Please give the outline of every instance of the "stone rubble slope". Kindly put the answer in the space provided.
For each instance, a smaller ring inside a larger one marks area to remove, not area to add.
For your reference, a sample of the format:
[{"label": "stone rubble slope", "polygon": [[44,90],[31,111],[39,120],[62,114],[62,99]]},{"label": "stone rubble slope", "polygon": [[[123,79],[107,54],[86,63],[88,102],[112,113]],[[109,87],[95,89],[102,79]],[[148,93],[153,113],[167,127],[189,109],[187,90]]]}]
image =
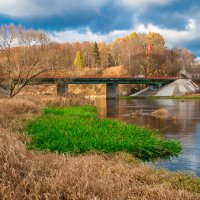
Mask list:
[{"label": "stone rubble slope", "polygon": [[177,80],[161,89],[162,90],[159,90],[155,96],[176,96],[183,95],[191,93],[194,93],[198,91],[199,89],[197,85],[190,80],[184,79],[179,79]]},{"label": "stone rubble slope", "polygon": [[150,87],[148,87],[138,92],[131,95],[130,96],[146,97],[151,96],[180,96],[182,95],[195,93],[199,91],[199,87],[193,82],[191,80],[183,79],[179,79],[173,82],[174,83],[169,84],[157,91],[153,89]]}]

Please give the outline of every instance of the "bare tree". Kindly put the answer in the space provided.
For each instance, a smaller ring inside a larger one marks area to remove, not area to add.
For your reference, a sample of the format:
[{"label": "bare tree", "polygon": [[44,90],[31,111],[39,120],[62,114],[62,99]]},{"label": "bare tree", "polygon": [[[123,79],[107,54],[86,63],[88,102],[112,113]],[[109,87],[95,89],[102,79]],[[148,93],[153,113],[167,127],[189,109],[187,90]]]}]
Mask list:
[{"label": "bare tree", "polygon": [[4,78],[11,97],[15,96],[17,94],[27,85],[35,78],[49,69],[48,62],[48,58],[46,52],[49,51],[49,47],[50,41],[44,32],[40,31],[28,30],[24,29],[23,27],[11,25],[5,25],[0,27],[0,50],[6,59],[0,64],[3,66]]},{"label": "bare tree", "polygon": [[7,84],[8,88],[11,88],[12,83],[11,76],[13,68],[12,67],[13,63],[12,62],[12,54],[11,50],[14,45],[15,45],[17,38],[17,31],[14,25],[12,24],[9,25],[4,25],[0,27],[0,48],[1,56],[5,59],[0,59],[4,61],[4,62],[5,63],[1,64],[2,68],[2,75],[4,75],[6,74],[8,79],[7,80]]}]

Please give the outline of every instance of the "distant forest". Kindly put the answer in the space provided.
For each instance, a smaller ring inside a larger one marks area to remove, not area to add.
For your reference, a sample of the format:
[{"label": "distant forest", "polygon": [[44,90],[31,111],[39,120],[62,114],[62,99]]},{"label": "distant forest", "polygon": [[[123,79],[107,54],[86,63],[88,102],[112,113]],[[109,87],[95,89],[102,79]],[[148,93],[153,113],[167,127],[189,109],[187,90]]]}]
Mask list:
[{"label": "distant forest", "polygon": [[[189,67],[198,66],[195,62],[195,57],[188,49],[182,48],[174,48],[170,49],[165,46],[165,41],[161,34],[152,32],[145,34],[139,34],[135,32],[122,38],[116,38],[112,43],[108,44],[104,43],[88,42],[78,43],[80,42],[70,43],[65,43],[61,44],[51,41],[46,33],[42,31],[28,30],[20,26],[11,25],[4,25],[0,27],[0,72],[2,76],[6,76],[10,78],[9,85],[10,83],[9,89],[14,91],[16,84],[22,83],[22,77],[26,79],[26,85],[29,80],[34,78],[44,72],[68,71],[76,73],[87,68],[96,69],[102,69],[114,66],[125,65],[129,71],[130,75],[135,75],[142,74],[146,76],[170,75],[177,75],[177,72],[183,67]],[[20,83],[13,82],[12,78],[18,79]]]}]

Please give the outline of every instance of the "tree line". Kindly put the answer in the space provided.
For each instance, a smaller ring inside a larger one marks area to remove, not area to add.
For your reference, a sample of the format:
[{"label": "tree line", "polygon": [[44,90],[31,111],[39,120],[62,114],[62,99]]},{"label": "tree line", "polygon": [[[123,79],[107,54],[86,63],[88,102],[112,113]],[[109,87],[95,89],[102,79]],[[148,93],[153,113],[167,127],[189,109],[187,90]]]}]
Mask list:
[{"label": "tree line", "polygon": [[[164,39],[161,35],[157,33],[151,32],[147,34],[138,34],[134,32],[129,35],[122,38],[118,38],[110,44],[102,43],[97,44],[96,42],[94,43],[87,42],[81,43],[68,43],[64,44],[66,49],[68,49],[68,52],[74,48],[78,51],[82,61],[82,67],[95,67],[104,68],[121,65],[127,66],[130,74],[133,75],[142,74],[146,76],[151,75],[176,75],[181,68],[186,67],[191,67],[196,65],[195,60],[195,55],[185,48],[166,48]],[[76,67],[79,66],[78,63],[74,63]],[[72,48],[67,48],[69,44]]]},{"label": "tree line", "polygon": [[174,48],[170,49],[165,47],[165,40],[160,34],[152,32],[145,34],[139,34],[134,32],[129,35],[122,38],[116,38],[112,43],[108,44],[104,43],[88,42],[78,43],[80,42],[58,44],[52,41],[45,32],[28,29],[11,24],[9,25],[4,25],[0,27],[0,77],[6,76],[8,81],[5,85],[1,80],[0,85],[10,91],[10,96],[14,96],[34,78],[46,72],[55,72],[60,70],[69,71],[84,71],[84,68],[93,68],[102,69],[114,66],[123,65],[127,67],[131,75],[143,74],[144,75],[176,75],[179,70],[183,67],[191,67],[195,65],[195,57],[188,49],[182,48]]}]

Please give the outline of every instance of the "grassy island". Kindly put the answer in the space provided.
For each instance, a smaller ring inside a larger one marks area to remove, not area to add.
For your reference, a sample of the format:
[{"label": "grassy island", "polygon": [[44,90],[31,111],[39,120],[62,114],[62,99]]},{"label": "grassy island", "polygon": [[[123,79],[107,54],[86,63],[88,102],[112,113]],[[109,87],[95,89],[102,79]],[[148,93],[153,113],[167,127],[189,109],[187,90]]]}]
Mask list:
[{"label": "grassy island", "polygon": [[82,107],[56,108],[45,108],[43,115],[28,123],[26,128],[28,133],[32,136],[32,141],[30,145],[30,149],[47,150],[54,152],[76,154],[91,152],[100,152],[109,153],[122,151],[130,153],[136,157],[144,160],[148,160],[158,158],[168,158],[171,156],[177,156],[181,150],[181,146],[177,141],[162,139],[157,132],[136,126],[109,119],[98,119],[96,108],[92,106],[81,106]]}]

